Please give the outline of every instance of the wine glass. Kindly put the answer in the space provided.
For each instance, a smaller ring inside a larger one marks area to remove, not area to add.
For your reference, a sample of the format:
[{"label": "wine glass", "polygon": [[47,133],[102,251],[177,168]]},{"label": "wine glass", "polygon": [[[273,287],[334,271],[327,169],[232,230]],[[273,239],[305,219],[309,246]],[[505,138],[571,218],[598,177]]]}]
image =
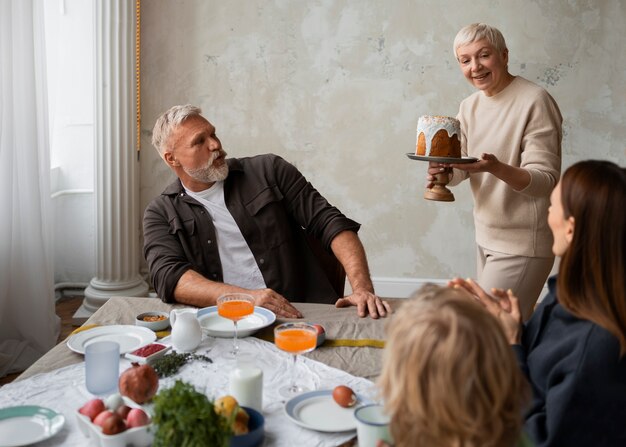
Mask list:
[{"label": "wine glass", "polygon": [[251,295],[242,293],[228,293],[221,296],[217,299],[217,309],[220,316],[231,320],[234,324],[234,332],[233,351],[227,356],[236,359],[239,349],[237,341],[237,325],[238,321],[254,313],[254,299]]},{"label": "wine glass", "polygon": [[291,384],[281,387],[279,390],[280,395],[285,398],[290,398],[307,390],[296,383],[296,363],[298,354],[306,353],[315,349],[317,338],[317,330],[314,325],[308,323],[298,322],[291,322],[278,325],[274,330],[274,337],[276,346],[283,351],[293,354],[292,379]]}]

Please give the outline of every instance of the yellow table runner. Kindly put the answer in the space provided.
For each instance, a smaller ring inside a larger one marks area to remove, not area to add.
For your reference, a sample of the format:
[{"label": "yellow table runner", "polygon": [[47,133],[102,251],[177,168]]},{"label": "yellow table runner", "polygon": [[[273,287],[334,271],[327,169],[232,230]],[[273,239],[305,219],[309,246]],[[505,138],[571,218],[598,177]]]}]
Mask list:
[{"label": "yellow table runner", "polygon": [[323,346],[336,347],[340,346],[357,347],[372,347],[382,349],[385,347],[385,341],[376,339],[326,339]]}]

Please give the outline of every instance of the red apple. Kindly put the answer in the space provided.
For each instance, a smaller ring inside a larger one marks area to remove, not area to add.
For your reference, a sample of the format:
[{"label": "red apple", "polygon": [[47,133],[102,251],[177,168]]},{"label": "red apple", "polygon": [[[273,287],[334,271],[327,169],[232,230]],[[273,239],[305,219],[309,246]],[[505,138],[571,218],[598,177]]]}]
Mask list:
[{"label": "red apple", "polygon": [[97,415],[105,410],[105,405],[103,400],[95,398],[91,400],[86,403],[79,409],[79,413],[80,413],[90,418],[93,422]]},{"label": "red apple", "polygon": [[109,435],[113,435],[117,434],[126,430],[126,425],[123,419],[119,415],[115,413],[111,413],[102,423],[102,430],[103,434]]},{"label": "red apple", "polygon": [[125,405],[121,405],[121,406],[117,408],[116,413],[122,417],[124,419],[126,419],[131,409],[129,406]]},{"label": "red apple", "polygon": [[98,426],[103,427],[104,421],[109,417],[114,414],[114,413],[109,410],[105,410],[101,412],[94,418],[93,423]]},{"label": "red apple", "polygon": [[127,427],[130,428],[142,426],[147,425],[151,422],[148,416],[142,409],[138,408],[132,408],[128,414],[126,421]]}]

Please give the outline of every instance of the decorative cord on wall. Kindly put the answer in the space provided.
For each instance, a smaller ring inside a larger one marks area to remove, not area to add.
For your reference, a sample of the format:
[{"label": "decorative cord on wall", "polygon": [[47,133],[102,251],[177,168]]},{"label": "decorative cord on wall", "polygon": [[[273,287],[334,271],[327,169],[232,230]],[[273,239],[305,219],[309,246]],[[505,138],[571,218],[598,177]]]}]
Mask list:
[{"label": "decorative cord on wall", "polygon": [[140,78],[140,48],[141,10],[140,8],[141,0],[136,0],[136,18],[135,41],[135,58],[136,92],[136,143],[137,159],[139,160],[141,145],[141,111]]}]

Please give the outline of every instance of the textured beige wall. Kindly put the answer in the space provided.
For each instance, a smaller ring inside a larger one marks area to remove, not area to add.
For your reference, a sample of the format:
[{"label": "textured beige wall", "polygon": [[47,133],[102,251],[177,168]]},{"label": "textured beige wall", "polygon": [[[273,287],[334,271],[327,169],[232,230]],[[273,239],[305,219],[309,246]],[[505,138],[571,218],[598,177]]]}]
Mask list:
[{"label": "textured beige wall", "polygon": [[450,47],[458,28],[480,20],[502,29],[510,51],[510,70],[546,87],[559,104],[564,117],[564,168],[582,158],[606,158],[625,164],[626,115],[626,6],[618,0],[515,0],[439,1],[359,0],[347,1],[245,0],[213,1],[149,0],[142,2],[141,83],[142,113],[141,196],[142,208],[173,178],[150,144],[151,127],[159,114],[173,104],[193,103],[202,107],[206,117],[214,123],[225,148],[232,157],[273,152],[294,163],[331,202],[363,225],[361,232],[374,277],[421,278],[447,278],[453,275],[473,276],[475,265],[471,194],[466,184],[455,188],[456,203],[433,203],[422,198],[426,164],[409,160],[404,154],[414,150],[416,119],[423,114],[456,115],[459,102],[473,91],[458,69]]}]

